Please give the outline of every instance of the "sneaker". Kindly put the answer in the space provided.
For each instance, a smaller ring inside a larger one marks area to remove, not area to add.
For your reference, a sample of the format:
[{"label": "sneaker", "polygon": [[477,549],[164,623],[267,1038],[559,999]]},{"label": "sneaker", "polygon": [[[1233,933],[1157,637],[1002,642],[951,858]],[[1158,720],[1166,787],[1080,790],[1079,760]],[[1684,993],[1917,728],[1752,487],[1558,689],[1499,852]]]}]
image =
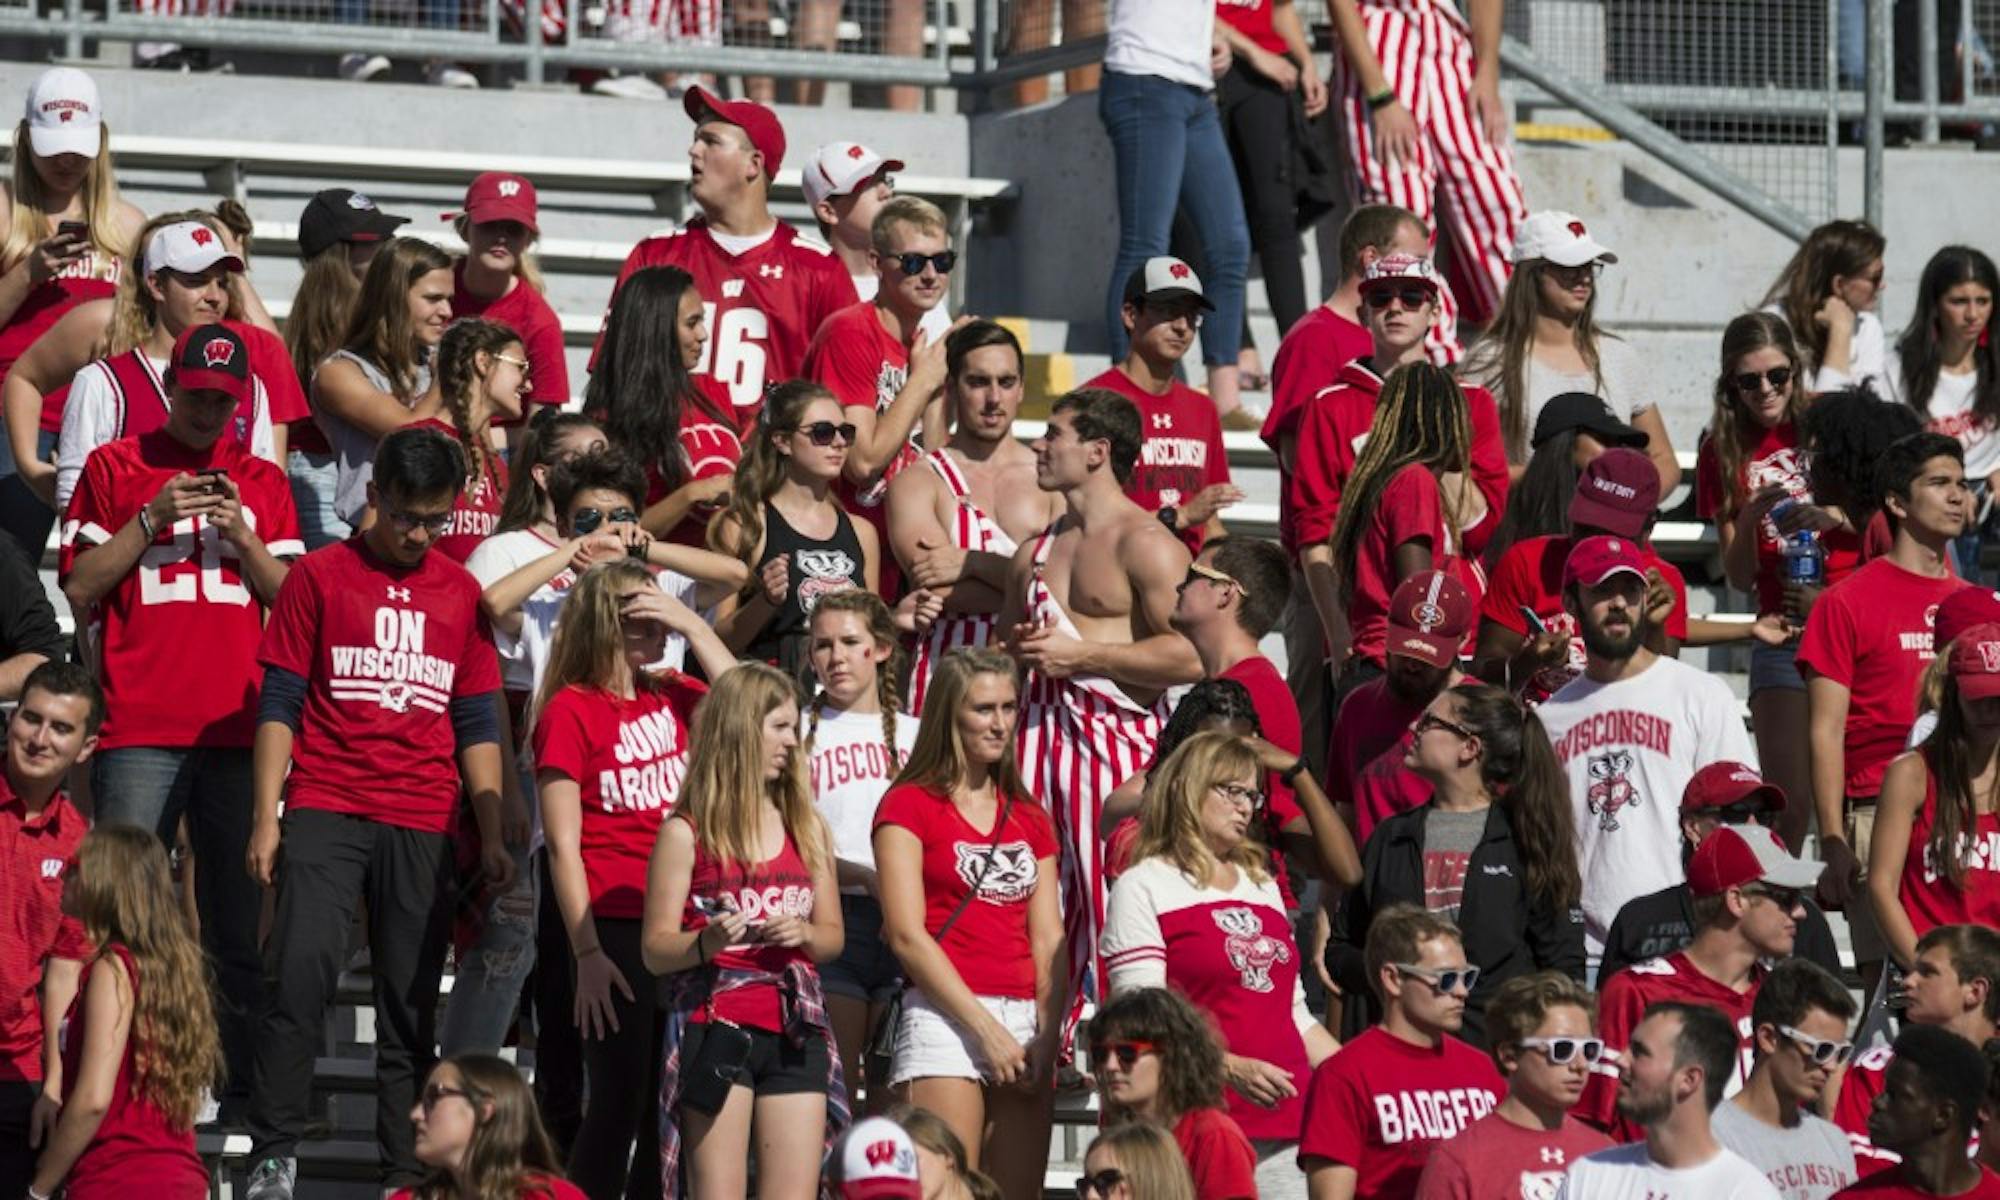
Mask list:
[{"label": "sneaker", "polygon": [[293,1200],[297,1171],[297,1158],[273,1158],[262,1160],[250,1173],[245,1193],[246,1200]]},{"label": "sneaker", "polygon": [[596,81],[591,88],[593,94],[638,100],[663,101],[669,98],[668,90],[644,75],[608,75]]},{"label": "sneaker", "polygon": [[368,82],[388,71],[391,65],[389,59],[383,55],[360,52],[350,52],[340,59],[338,73],[342,79],[355,82]]},{"label": "sneaker", "polygon": [[443,62],[431,64],[425,80],[429,85],[453,89],[476,90],[481,86],[477,77],[469,71],[454,64]]}]

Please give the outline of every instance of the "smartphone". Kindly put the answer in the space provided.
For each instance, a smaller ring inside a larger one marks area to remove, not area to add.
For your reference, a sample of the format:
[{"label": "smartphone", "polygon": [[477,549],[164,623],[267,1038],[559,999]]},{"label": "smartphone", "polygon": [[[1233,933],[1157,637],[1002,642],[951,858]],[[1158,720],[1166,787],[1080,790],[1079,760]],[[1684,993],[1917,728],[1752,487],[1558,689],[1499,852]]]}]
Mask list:
[{"label": "smartphone", "polygon": [[1539,634],[1547,632],[1547,625],[1531,607],[1523,605],[1518,610],[1527,624],[1531,634]]},{"label": "smartphone", "polygon": [[86,222],[66,220],[59,222],[57,229],[57,235],[74,241],[87,243],[89,239],[89,226]]},{"label": "smartphone", "polygon": [[204,481],[204,490],[212,495],[222,496],[226,495],[228,490],[226,484],[227,474],[226,470],[218,468],[212,468],[196,472],[196,477]]},{"label": "smartphone", "polygon": [[712,919],[731,911],[719,898],[706,896],[691,896],[690,902],[697,912]]}]

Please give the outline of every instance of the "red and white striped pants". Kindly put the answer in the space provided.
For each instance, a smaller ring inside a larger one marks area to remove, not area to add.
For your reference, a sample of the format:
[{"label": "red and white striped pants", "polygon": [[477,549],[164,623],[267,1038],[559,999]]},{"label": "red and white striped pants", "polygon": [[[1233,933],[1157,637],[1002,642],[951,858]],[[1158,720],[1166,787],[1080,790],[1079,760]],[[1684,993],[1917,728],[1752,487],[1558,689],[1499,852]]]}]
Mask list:
[{"label": "red and white striped pants", "polygon": [[1509,259],[1516,229],[1527,210],[1508,146],[1489,141],[1475,116],[1470,97],[1474,66],[1471,42],[1461,21],[1433,0],[1404,0],[1398,9],[1363,2],[1361,13],[1368,39],[1389,84],[1415,119],[1419,134],[1413,159],[1390,166],[1377,152],[1370,113],[1359,78],[1338,54],[1332,80],[1348,140],[1355,201],[1359,204],[1392,203],[1409,209],[1450,241],[1459,301],[1467,318],[1482,323],[1494,316],[1511,269]]}]

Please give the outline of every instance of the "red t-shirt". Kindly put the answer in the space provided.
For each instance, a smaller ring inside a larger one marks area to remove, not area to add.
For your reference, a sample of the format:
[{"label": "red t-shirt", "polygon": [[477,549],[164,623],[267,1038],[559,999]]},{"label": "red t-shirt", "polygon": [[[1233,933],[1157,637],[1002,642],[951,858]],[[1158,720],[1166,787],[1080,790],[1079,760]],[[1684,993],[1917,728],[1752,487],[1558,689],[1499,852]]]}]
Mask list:
[{"label": "red t-shirt", "polygon": [[1421,539],[1428,543],[1435,569],[1455,573],[1476,605],[1484,591],[1484,576],[1476,559],[1465,557],[1456,536],[1447,536],[1442,494],[1435,478],[1424,466],[1412,464],[1398,471],[1379,495],[1374,511],[1360,537],[1352,567],[1354,579],[1347,614],[1352,637],[1351,652],[1380,666],[1384,660],[1389,601],[1398,582],[1394,553],[1402,544]]},{"label": "red t-shirt", "polygon": [[1202,1107],[1184,1114],[1174,1128],[1173,1135],[1194,1179],[1196,1200],[1255,1200],[1258,1194],[1254,1179],[1257,1162],[1255,1150],[1239,1126],[1222,1110]]},{"label": "red t-shirt", "polygon": [[[1911,1185],[1904,1180],[1902,1172],[1899,1168],[1894,1170],[1880,1170],[1866,1175],[1858,1182],[1834,1194],[1835,1198],[1850,1197],[1854,1200],[1940,1200],[1935,1194]],[[1982,1165],[1978,1182],[1972,1189],[1956,1195],[1952,1200],[2000,1200],[2000,1175]]]},{"label": "red t-shirt", "polygon": [[[102,255],[94,246],[61,266],[54,276],[30,290],[0,328],[0,379],[4,377],[18,358],[72,308],[87,301],[114,298],[125,261],[115,256]],[[66,387],[45,393],[39,429],[52,433],[60,432],[63,403],[68,392]]]},{"label": "red t-shirt", "polygon": [[1939,925],[1973,924],[1991,928],[2000,927],[2000,814],[1989,812],[1977,815],[1975,830],[1960,834],[1960,860],[1963,866],[1963,885],[1952,884],[1930,845],[1937,809],[1936,779],[1926,771],[1926,797],[1912,824],[1899,890],[1900,900],[1918,938]]},{"label": "red t-shirt", "polygon": [[1900,1154],[1873,1145],[1867,1126],[1867,1121],[1875,1099],[1885,1090],[1887,1070],[1894,1057],[1892,1048],[1885,1044],[1878,1044],[1856,1055],[1845,1072],[1832,1115],[1833,1123],[1847,1135],[1859,1176],[1865,1178],[1901,1162]]},{"label": "red t-shirt", "polygon": [[[203,518],[190,516],[158,531],[159,536],[93,609],[107,711],[99,747],[248,747],[253,743],[257,697],[263,674],[256,660],[266,607],[243,577],[239,551]],[[111,442],[90,453],[64,519],[59,569],[66,579],[80,555],[108,541],[178,473],[222,468],[239,493],[246,519],[275,557],[298,556],[305,553],[285,472],[224,436],[206,450],[194,450],[161,430]]]},{"label": "red t-shirt", "polygon": [[1850,700],[1845,725],[1845,790],[1848,797],[1873,797],[1879,793],[1882,775],[1889,761],[1902,751],[1915,716],[1917,686],[1926,664],[1935,657],[1933,627],[1938,603],[1967,584],[1955,577],[1933,578],[1908,572],[1886,557],[1870,561],[1819,597],[1809,616],[1796,657],[1801,673],[1825,678],[1849,688]]},{"label": "red t-shirt", "polygon": [[73,858],[88,827],[86,821],[60,792],[37,815],[31,818],[0,770],[0,901],[9,917],[0,927],[0,1050],[0,1078],[34,1082],[43,1079],[43,1018],[38,994],[47,958],[83,961],[91,956],[92,946],[80,921],[61,912],[62,870]]},{"label": "red t-shirt", "polygon": [[[911,831],[922,844],[927,930],[934,936],[979,879],[976,902],[967,905],[940,945],[967,987],[978,996],[1034,999],[1035,966],[1030,945],[1028,907],[1038,885],[1038,860],[1057,856],[1057,841],[1049,815],[1029,797],[1016,797],[997,842],[994,829],[978,830],[965,819],[948,795],[921,786],[908,784],[892,787],[883,797],[875,815],[874,829],[893,824]],[[989,852],[995,854],[990,869],[984,869]]]},{"label": "red t-shirt", "polygon": [[685,776],[693,712],[707,689],[701,682],[675,672],[665,672],[627,701],[598,688],[572,684],[552,697],[535,725],[533,741],[536,769],[559,773],[578,784],[581,811],[580,850],[594,915],[634,919],[642,917],[648,865],[660,824],[674,809]]},{"label": "red t-shirt", "polygon": [[1216,15],[1264,50],[1281,56],[1286,54],[1286,44],[1274,29],[1272,0],[1217,0]]},{"label": "red t-shirt", "polygon": [[1619,1071],[1632,1034],[1650,1005],[1665,1001],[1693,1002],[1714,1009],[1729,1019],[1741,1039],[1736,1083],[1746,1080],[1751,1069],[1754,1046],[1751,1010],[1764,974],[1758,967],[1750,987],[1739,993],[1699,972],[1682,951],[1660,958],[1638,963],[1618,972],[1601,987],[1598,1010],[1598,1033],[1605,1043],[1603,1055],[1592,1067],[1582,1096],[1572,1112],[1579,1118],[1631,1142],[1643,1133],[1627,1125],[1615,1110]]},{"label": "red t-shirt", "polygon": [[[1797,427],[1790,423],[1762,430],[1758,444],[1747,454],[1738,470],[1739,496],[1745,499],[1766,486],[1781,485],[1795,498],[1811,503],[1809,480],[1797,448]],[[1712,436],[1703,436],[1698,449],[1695,486],[1696,514],[1712,523],[1727,509],[1741,508],[1741,501],[1732,504],[1721,479],[1720,458]],[[1767,518],[1759,526],[1757,585],[1759,613],[1783,612],[1783,565],[1776,523]],[[1861,563],[1861,536],[1849,530],[1839,529],[1820,534],[1826,584],[1831,585],[1846,577]]]},{"label": "red t-shirt", "polygon": [[1354,805],[1358,843],[1364,845],[1376,825],[1399,812],[1419,807],[1431,798],[1431,785],[1402,764],[1412,738],[1411,727],[1427,705],[1409,705],[1390,692],[1386,679],[1377,678],[1362,685],[1351,694],[1336,715],[1329,747],[1329,780],[1336,800]]},{"label": "red t-shirt", "polygon": [[[1564,536],[1542,536],[1510,545],[1492,569],[1479,616],[1526,639],[1530,628],[1520,609],[1525,606],[1534,612],[1550,631],[1570,636],[1568,665],[1540,671],[1523,691],[1524,699],[1538,704],[1584,671],[1587,655],[1577,622],[1564,606],[1561,584],[1564,564],[1574,539]],[[1649,544],[1639,544],[1640,554],[1648,568],[1658,569],[1675,596],[1675,606],[1666,621],[1665,636],[1684,642],[1687,635],[1687,598],[1684,577],[1678,569],[1658,556]]]},{"label": "red t-shirt", "polygon": [[[748,432],[739,425],[727,391],[710,376],[693,376],[691,382],[709,400],[706,407],[683,399],[678,435],[683,467],[682,484],[733,474],[743,454],[742,437]],[[714,501],[692,505],[684,519],[667,533],[667,540],[680,544],[705,547],[707,525],[719,507]],[[655,463],[648,463],[645,505],[649,507],[670,495]]]},{"label": "red t-shirt", "polygon": [[[1288,491],[1296,521],[1295,545],[1304,546],[1327,541],[1336,522],[1341,494],[1351,476],[1358,451],[1369,436],[1383,381],[1364,360],[1346,363],[1334,384],[1315,395],[1301,414]],[[1487,505],[1487,515],[1464,533],[1464,554],[1477,555],[1485,546],[1504,511],[1509,487],[1508,469],[1496,405],[1490,393],[1476,386],[1463,385],[1472,440],[1469,476]]]},{"label": "red t-shirt", "polygon": [[564,337],[558,316],[539,290],[518,278],[505,295],[491,301],[480,300],[464,288],[464,260],[454,267],[454,291],[452,307],[453,318],[482,318],[506,325],[520,337],[527,362],[530,388],[527,399],[535,405],[566,405],[571,398],[565,354]]},{"label": "red t-shirt", "polygon": [[[1269,659],[1258,653],[1241,661],[1216,676],[1241,684],[1248,693],[1264,739],[1293,755],[1302,752],[1302,726],[1296,700],[1283,677]],[[1267,806],[1264,815],[1263,842],[1272,850],[1271,859],[1275,877],[1288,906],[1295,902],[1278,839],[1285,827],[1304,815],[1293,790],[1272,772],[1266,779]]]},{"label": "red t-shirt", "polygon": [[[814,335],[805,360],[804,375],[827,387],[845,408],[862,408],[879,415],[887,410],[908,381],[909,349],[884,329],[873,301],[862,301],[833,313]],[[875,526],[882,546],[889,546],[886,501],[887,489],[902,469],[921,458],[921,452],[907,439],[877,477],[865,486],[856,486],[843,477],[835,487],[841,506]],[[884,556],[880,594],[892,598],[901,595],[901,574],[892,554]]]},{"label": "red t-shirt", "polygon": [[[1207,486],[1231,482],[1218,413],[1211,398],[1175,380],[1164,395],[1154,395],[1141,387],[1115,365],[1083,386],[1109,389],[1132,400],[1140,413],[1142,438],[1139,457],[1124,491],[1133,502],[1150,512],[1187,503]],[[1202,526],[1190,526],[1179,533],[1192,554],[1200,550],[1205,534]]]},{"label": "red t-shirt", "polygon": [[1306,1094],[1304,1126],[1298,1152],[1301,1168],[1309,1170],[1316,1158],[1357,1171],[1356,1200],[1400,1200],[1413,1196],[1426,1159],[1438,1144],[1462,1135],[1472,1124],[1490,1114],[1507,1088],[1488,1055],[1448,1035],[1435,1047],[1421,1047],[1402,1041],[1377,1026],[1354,1038],[1316,1069]]},{"label": "red t-shirt", "polygon": [[428,553],[413,567],[392,566],[378,559],[359,535],[306,555],[294,563],[275,603],[257,656],[264,665],[292,671],[308,682],[287,788],[287,804],[349,814],[404,828],[443,833],[452,827],[460,785],[449,705],[453,699],[496,692],[501,684],[497,651],[479,608],[481,587],[463,567],[440,554]]},{"label": "red t-shirt", "polygon": [[1277,456],[1280,475],[1280,542],[1289,556],[1297,555],[1292,474],[1295,469],[1296,443],[1304,409],[1321,390],[1333,385],[1343,365],[1373,355],[1372,338],[1364,327],[1322,305],[1307,314],[1284,335],[1271,365],[1272,402],[1259,436]]},{"label": "red t-shirt", "polygon": [[859,300],[846,266],[822,243],[798,234],[789,224],[778,222],[769,238],[739,255],[728,252],[710,231],[706,218],[698,216],[677,232],[640,241],[623,264],[613,294],[633,272],[648,266],[669,265],[688,271],[705,303],[709,337],[694,374],[713,376],[726,385],[733,403],[747,424],[762,409],[764,386],[800,376],[810,341],[826,318]]},{"label": "red t-shirt", "polygon": [[[434,550],[462,565],[482,541],[496,531],[499,522],[507,485],[506,465],[497,454],[489,453],[484,460],[486,465],[477,483],[462,488],[457,494],[446,531],[435,539]],[[457,442],[457,432],[451,425],[434,417],[412,423],[411,427],[435,429]]]},{"label": "red t-shirt", "polygon": [[1568,1116],[1557,1130],[1530,1129],[1512,1123],[1496,1112],[1474,1123],[1462,1136],[1445,1140],[1433,1149],[1416,1188],[1416,1200],[1523,1200],[1556,1195],[1569,1163],[1614,1144],[1606,1135]]},{"label": "red t-shirt", "polygon": [[[697,840],[689,893],[682,920],[682,929],[692,931],[704,929],[709,920],[696,906],[697,898],[748,916],[752,930],[779,915],[811,920],[816,894],[811,873],[788,832],[777,856],[756,864],[725,863],[712,855]],[[767,982],[740,987],[715,995],[711,1003],[715,1018],[774,1032],[784,1029],[779,985]],[[806,949],[752,942],[726,947],[709,960],[720,968],[780,975],[795,961],[813,967]],[[709,1009],[696,1010],[689,1019],[698,1022],[708,1020]]]},{"label": "red t-shirt", "polygon": [[[561,1178],[538,1174],[529,1174],[516,1194],[519,1200],[587,1200],[586,1194],[575,1185]],[[416,1200],[415,1189],[405,1187],[391,1194],[390,1200]]]},{"label": "red t-shirt", "polygon": [[248,354],[252,373],[263,386],[269,407],[269,422],[274,427],[312,421],[312,413],[289,352],[282,338],[266,329],[242,321],[230,320],[222,323],[243,338]]}]

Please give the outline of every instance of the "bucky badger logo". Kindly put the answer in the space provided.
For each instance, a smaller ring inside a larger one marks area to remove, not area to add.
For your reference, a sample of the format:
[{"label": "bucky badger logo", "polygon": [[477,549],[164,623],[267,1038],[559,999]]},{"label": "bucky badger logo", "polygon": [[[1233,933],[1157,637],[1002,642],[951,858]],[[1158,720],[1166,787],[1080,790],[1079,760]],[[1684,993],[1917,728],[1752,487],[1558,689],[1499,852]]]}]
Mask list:
[{"label": "bucky badger logo", "polygon": [[[1005,905],[1024,902],[1034,893],[1037,881],[1037,862],[1031,847],[1024,840],[995,844],[983,842],[959,842],[955,844],[957,874],[969,887],[976,887],[978,897],[987,903]],[[990,868],[985,864],[990,850],[993,860]]]},{"label": "bucky badger logo", "polygon": [[412,686],[405,682],[386,682],[381,685],[379,701],[380,707],[393,713],[405,713],[409,711],[414,693]]},{"label": "bucky badger logo", "polygon": [[1243,988],[1254,992],[1268,993],[1274,990],[1271,972],[1275,965],[1291,961],[1291,949],[1282,940],[1266,934],[1261,920],[1253,909],[1239,906],[1214,910],[1211,915],[1216,925],[1227,934],[1225,952],[1231,964],[1238,970]]},{"label": "bucky badger logo", "polygon": [[1601,831],[1608,832],[1619,829],[1618,813],[1626,807],[1640,804],[1643,800],[1628,777],[1634,764],[1633,753],[1627,750],[1610,750],[1603,754],[1592,756],[1588,761],[1588,771],[1592,781],[1587,794],[1587,809],[1598,817]]}]

